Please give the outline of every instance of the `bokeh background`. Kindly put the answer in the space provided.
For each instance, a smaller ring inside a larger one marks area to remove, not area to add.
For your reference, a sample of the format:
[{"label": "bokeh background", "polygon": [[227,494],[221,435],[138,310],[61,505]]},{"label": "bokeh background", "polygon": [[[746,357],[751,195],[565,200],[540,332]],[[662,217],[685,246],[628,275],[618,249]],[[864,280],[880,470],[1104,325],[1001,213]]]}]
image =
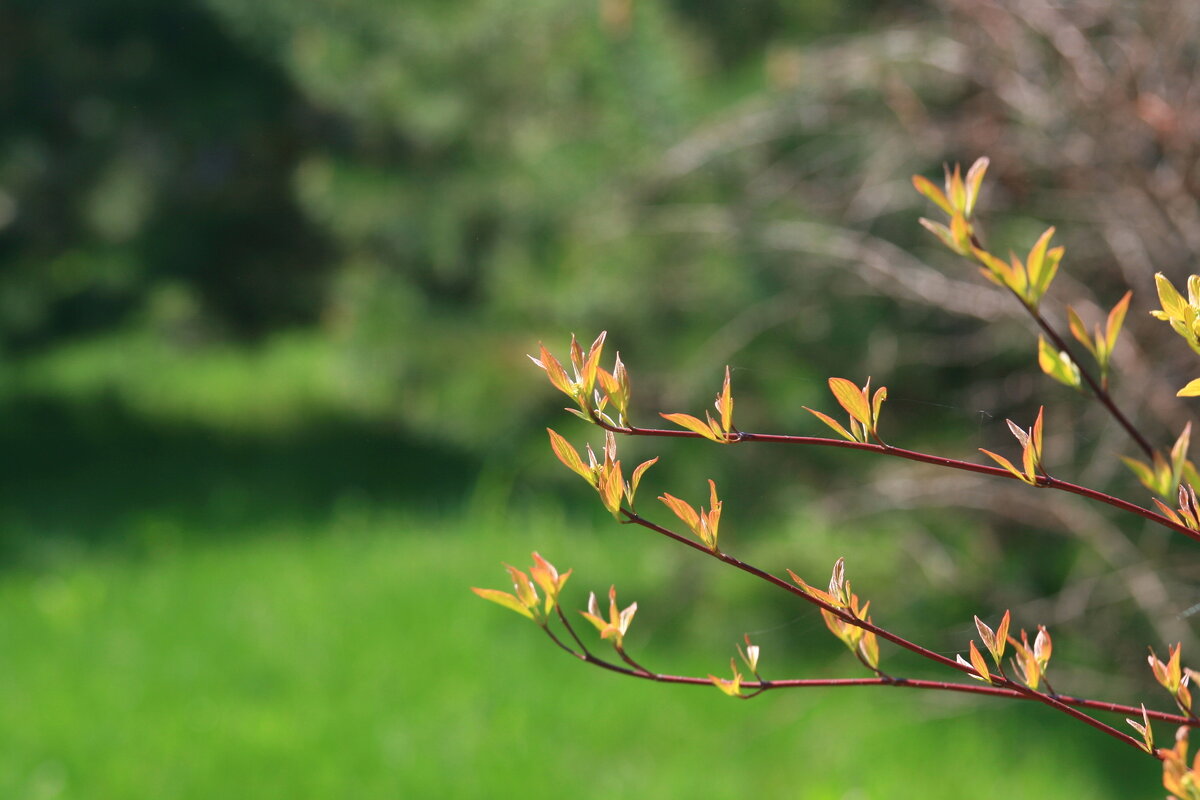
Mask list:
[{"label": "bokeh background", "polygon": [[[1026,423],[1046,403],[1054,473],[1150,502],[1115,458],[1133,450],[1099,408],[1037,373],[1032,328],[1010,302],[916,225],[929,212],[908,177],[991,156],[980,221],[993,251],[1022,250],[1050,223],[1069,252],[1047,308],[1058,322],[1068,301],[1090,322],[1134,288],[1114,393],[1154,442],[1170,443],[1189,416],[1173,391],[1196,370],[1185,345],[1149,317],[1155,270],[1181,282],[1200,257],[1200,4],[1126,1],[634,0],[5,0],[0,15],[0,797],[16,798],[643,797],[1151,796],[1157,764],[1043,709],[871,689],[778,694],[739,704],[711,690],[646,686],[571,663],[521,620],[473,597],[468,586],[504,586],[501,562],[525,565],[533,549],[574,572],[566,597],[574,606],[613,583],[640,607],[628,644],[646,665],[679,673],[721,672],[743,633],[753,632],[767,677],[851,676],[859,669],[808,608],[605,518],[587,488],[553,461],[542,429],[551,424],[578,445],[599,439],[572,417],[524,354],[606,331],[633,373],[635,415],[706,408],[730,363],[741,429],[821,433],[802,405],[830,408],[827,375],[889,385],[884,427],[892,443],[971,459],[977,448],[1014,449],[1004,418]],[[1144,666],[1144,648],[1179,641],[1193,654],[1197,564],[1185,543],[1066,497],[839,452],[732,448],[644,440],[621,443],[626,460],[662,455],[642,490],[699,501],[711,476],[726,499],[722,538],[733,552],[780,573],[787,566],[818,583],[839,555],[880,621],[942,652],[961,652],[976,614],[1054,630],[1056,689],[1167,708]],[[885,649],[891,671],[918,676],[925,668]]]}]

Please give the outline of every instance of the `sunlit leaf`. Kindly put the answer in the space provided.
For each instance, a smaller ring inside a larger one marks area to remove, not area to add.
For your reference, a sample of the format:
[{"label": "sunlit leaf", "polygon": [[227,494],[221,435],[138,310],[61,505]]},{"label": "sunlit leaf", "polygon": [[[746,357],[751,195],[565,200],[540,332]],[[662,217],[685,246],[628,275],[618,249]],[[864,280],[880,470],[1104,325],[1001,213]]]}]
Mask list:
[{"label": "sunlit leaf", "polygon": [[837,421],[822,412],[804,406],[803,408],[816,416],[828,426],[844,438],[850,441],[855,442],[860,441]]},{"label": "sunlit leaf", "polygon": [[1123,324],[1133,294],[1131,290],[1126,292],[1120,301],[1110,311],[1107,319],[1106,334],[1107,352],[1111,353],[1114,349],[1118,336]]},{"label": "sunlit leaf", "polygon": [[699,516],[695,509],[686,502],[667,493],[657,498],[662,502],[680,518],[688,527],[692,531],[698,533],[699,529]]},{"label": "sunlit leaf", "polygon": [[[1037,240],[1031,250],[1026,263],[1026,267],[1030,284],[1037,289],[1036,294],[1039,296],[1044,293],[1043,280],[1049,267],[1047,263],[1046,254],[1049,241],[1055,231],[1055,227],[1049,227]],[[1045,286],[1049,286],[1049,280],[1045,280]]]},{"label": "sunlit leaf", "polygon": [[1005,457],[983,448],[979,448],[981,452],[987,455],[991,458],[998,464],[1023,482],[1030,483],[1026,475],[1018,469]]},{"label": "sunlit leaf", "polygon": [[1192,380],[1177,392],[1177,396],[1182,397],[1191,397],[1200,396],[1200,378]]},{"label": "sunlit leaf", "polygon": [[1054,379],[1066,385],[1077,388],[1081,385],[1081,377],[1078,368],[1065,353],[1055,351],[1046,341],[1043,337],[1039,336],[1038,353],[1038,362],[1042,371]]},{"label": "sunlit leaf", "polygon": [[599,487],[601,498],[604,505],[616,518],[620,520],[621,502],[624,491],[624,483],[621,470],[620,461],[615,461],[606,472]]},{"label": "sunlit leaf", "polygon": [[839,403],[850,415],[855,420],[869,428],[871,424],[871,409],[862,389],[849,380],[842,378],[830,377],[828,381],[829,388]]},{"label": "sunlit leaf", "polygon": [[1069,306],[1067,308],[1069,329],[1073,336],[1091,352],[1094,357],[1098,357],[1096,348],[1081,319],[1073,308]]},{"label": "sunlit leaf", "polygon": [[1161,318],[1178,319],[1184,319],[1187,303],[1162,272],[1155,275],[1156,286],[1163,313],[1155,315]]},{"label": "sunlit leaf", "polygon": [[868,665],[874,669],[878,669],[879,659],[879,647],[877,637],[874,632],[864,630],[859,645],[859,651]]},{"label": "sunlit leaf", "polygon": [[630,495],[629,499],[631,504],[636,493],[643,475],[649,468],[659,460],[658,456],[643,462],[636,467],[631,477]]},{"label": "sunlit leaf", "polygon": [[552,429],[547,428],[554,453],[564,465],[582,477],[590,484],[594,485],[595,477],[593,473],[583,462],[575,448],[563,437]]},{"label": "sunlit leaf", "polygon": [[713,431],[709,424],[693,416],[682,413],[674,413],[668,414],[664,413],[660,416],[684,428],[699,434],[708,439],[721,443],[729,443],[725,437]]},{"label": "sunlit leaf", "polygon": [[951,216],[954,214],[954,210],[942,190],[926,178],[922,176],[914,175],[912,178],[912,182],[916,190],[939,206],[946,214]]},{"label": "sunlit leaf", "polygon": [[484,589],[475,587],[471,587],[472,591],[482,598],[498,604],[504,607],[514,611],[530,619],[534,619],[534,615],[532,611],[524,605],[512,594],[498,590],[492,589]]},{"label": "sunlit leaf", "polygon": [[971,666],[975,671],[980,679],[989,684],[993,683],[987,664],[985,660],[972,639],[969,643],[969,653]]},{"label": "sunlit leaf", "polygon": [[963,211],[965,216],[969,219],[973,214],[973,210],[978,198],[981,184],[990,162],[987,157],[979,157],[968,170],[965,182],[966,198]]},{"label": "sunlit leaf", "polygon": [[731,392],[730,379],[730,368],[727,366],[722,390],[717,399],[716,408],[720,416],[720,424],[723,431],[728,433],[732,428],[732,421],[733,407],[734,403]]}]

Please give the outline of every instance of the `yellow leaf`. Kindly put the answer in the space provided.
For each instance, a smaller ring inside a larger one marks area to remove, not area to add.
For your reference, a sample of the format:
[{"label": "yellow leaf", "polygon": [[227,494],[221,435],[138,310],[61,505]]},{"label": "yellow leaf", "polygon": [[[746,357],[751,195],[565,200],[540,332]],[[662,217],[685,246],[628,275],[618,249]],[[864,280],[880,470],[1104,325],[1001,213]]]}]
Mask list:
[{"label": "yellow leaf", "polygon": [[535,359],[530,355],[531,360],[545,371],[553,386],[574,399],[575,395],[573,386],[561,364],[557,360],[545,347],[539,344],[540,352],[540,359]]},{"label": "yellow leaf", "polygon": [[658,461],[658,456],[640,464],[634,471],[631,478],[631,482],[629,494],[629,501],[632,506],[632,504],[642,477],[649,468]]},{"label": "yellow leaf", "polygon": [[944,193],[937,186],[927,179],[922,176],[913,175],[912,180],[914,187],[918,192],[934,202],[937,205],[948,215],[953,215],[954,211]]},{"label": "yellow leaf", "polygon": [[1081,385],[1081,377],[1078,368],[1065,353],[1057,352],[1039,335],[1038,356],[1039,365],[1045,374],[1066,385],[1077,388]]},{"label": "yellow leaf", "polygon": [[879,660],[879,648],[876,634],[871,631],[864,631],[861,639],[859,643],[859,651],[869,666],[873,668],[878,668]]},{"label": "yellow leaf", "polygon": [[872,405],[872,415],[871,428],[873,432],[877,428],[882,404],[887,398],[887,391],[886,387],[879,387],[873,396]]},{"label": "yellow leaf", "polygon": [[1106,332],[1107,353],[1111,353],[1115,347],[1115,343],[1123,324],[1133,293],[1130,289],[1108,314]]},{"label": "yellow leaf", "polygon": [[1097,350],[1081,319],[1073,308],[1069,306],[1067,308],[1068,315],[1069,329],[1073,336],[1089,350],[1093,356],[1097,356]]},{"label": "yellow leaf", "polygon": [[823,413],[807,407],[802,407],[816,416],[827,425],[844,438],[853,442],[860,441],[834,419]]},{"label": "yellow leaf", "polygon": [[718,397],[715,405],[720,417],[720,425],[723,432],[728,433],[732,428],[733,400],[731,393],[730,380],[730,369],[727,365],[722,391]]},{"label": "yellow leaf", "polygon": [[969,644],[969,654],[971,664],[980,678],[989,684],[993,682],[985,660],[972,640]]},{"label": "yellow leaf", "polygon": [[952,174],[947,168],[946,173],[947,195],[953,208],[960,212],[965,209],[966,201],[966,189],[962,177],[960,165],[956,164]]},{"label": "yellow leaf", "polygon": [[670,509],[685,523],[692,532],[698,535],[699,527],[699,516],[695,509],[686,502],[667,493],[657,498],[662,502]]},{"label": "yellow leaf", "polygon": [[871,424],[871,410],[867,399],[864,395],[863,390],[847,379],[831,377],[828,381],[829,388],[839,403],[856,421],[869,428]]},{"label": "yellow leaf", "polygon": [[591,485],[595,485],[595,477],[593,473],[583,462],[576,449],[559,434],[552,429],[546,428],[549,434],[553,452],[564,465],[581,476]]},{"label": "yellow leaf", "polygon": [[1191,381],[1176,393],[1178,397],[1191,397],[1200,396],[1200,377]]},{"label": "yellow leaf", "polygon": [[[1043,279],[1048,270],[1046,255],[1048,244],[1055,231],[1055,227],[1050,227],[1042,234],[1031,249],[1026,264],[1030,284],[1037,289],[1037,296],[1044,294]],[[1045,280],[1045,287],[1049,287],[1049,280]],[[1048,277],[1052,279],[1053,275],[1051,273]]]},{"label": "yellow leaf", "polygon": [[598,487],[603,504],[616,518],[620,520],[621,502],[624,491],[624,483],[621,470],[620,461],[615,461],[607,471],[600,486]]},{"label": "yellow leaf", "polygon": [[980,447],[980,451],[989,456],[1001,466],[1023,482],[1030,483],[1029,479],[1006,458],[1000,455]]},{"label": "yellow leaf", "polygon": [[532,611],[524,605],[512,594],[498,590],[492,589],[484,589],[471,587],[473,592],[482,598],[498,604],[504,607],[514,611],[530,619],[534,619],[534,615]]},{"label": "yellow leaf", "polygon": [[978,198],[980,186],[990,162],[987,157],[979,157],[972,165],[968,171],[966,178],[966,201],[964,207],[964,214],[968,219],[972,216],[974,207]]},{"label": "yellow leaf", "polygon": [[936,235],[947,247],[956,252],[960,252],[960,247],[955,241],[952,232],[944,224],[924,218],[919,218],[918,222],[928,230]]},{"label": "yellow leaf", "polygon": [[691,415],[680,413],[664,414],[660,416],[684,428],[699,434],[708,439],[721,443],[729,443],[725,437],[713,431],[709,424]]},{"label": "yellow leaf", "polygon": [[1157,273],[1155,277],[1156,285],[1163,313],[1168,319],[1179,320],[1184,318],[1187,305],[1183,298],[1166,277],[1161,273]]}]

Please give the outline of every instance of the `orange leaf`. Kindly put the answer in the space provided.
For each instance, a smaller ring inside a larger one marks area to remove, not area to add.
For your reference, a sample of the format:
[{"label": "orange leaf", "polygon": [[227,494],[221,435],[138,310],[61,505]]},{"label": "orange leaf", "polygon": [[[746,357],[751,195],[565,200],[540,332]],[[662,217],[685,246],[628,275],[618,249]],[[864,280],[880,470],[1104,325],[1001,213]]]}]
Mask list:
[{"label": "orange leaf", "polygon": [[473,592],[482,598],[498,604],[504,607],[514,611],[530,619],[534,619],[534,615],[532,611],[521,603],[515,596],[509,593],[493,589],[484,589],[471,587]]},{"label": "orange leaf", "polygon": [[1111,353],[1115,346],[1116,341],[1124,321],[1133,293],[1130,289],[1108,314],[1106,332],[1107,352]]},{"label": "orange leaf", "polygon": [[1073,336],[1091,352],[1093,356],[1098,357],[1096,347],[1087,331],[1085,326],[1081,319],[1073,308],[1069,306],[1067,308],[1068,315],[1069,329]]},{"label": "orange leaf", "polygon": [[718,397],[716,403],[716,408],[720,416],[720,423],[722,431],[728,433],[732,428],[733,399],[731,394],[730,379],[730,369],[727,365],[722,391]]},{"label": "orange leaf", "polygon": [[969,218],[973,215],[973,209],[978,198],[980,186],[990,162],[987,157],[979,157],[969,169],[966,178],[966,201],[964,207],[964,215]]},{"label": "orange leaf", "polygon": [[621,501],[624,490],[624,483],[620,465],[620,461],[615,461],[607,472],[599,489],[603,504],[616,518],[620,519]]},{"label": "orange leaf", "polygon": [[572,384],[561,364],[543,345],[539,344],[540,352],[540,359],[530,358],[534,363],[543,368],[553,386],[569,396],[574,397],[575,395]]},{"label": "orange leaf", "polygon": [[631,504],[636,493],[641,479],[643,475],[651,466],[657,462],[658,456],[640,464],[634,471],[631,478],[630,499]]},{"label": "orange leaf", "polygon": [[1029,483],[1027,477],[1019,470],[1006,458],[983,448],[980,448],[980,451],[989,456],[1002,467],[1024,482]]},{"label": "orange leaf", "polygon": [[839,403],[856,421],[869,428],[871,424],[871,412],[869,404],[863,394],[863,390],[847,379],[830,377],[828,381],[829,388]]},{"label": "orange leaf", "polygon": [[953,215],[954,211],[943,191],[925,177],[914,175],[912,178],[912,182],[916,190],[939,206],[947,215]]},{"label": "orange leaf", "polygon": [[844,438],[850,441],[855,442],[859,441],[837,421],[825,414],[805,406],[803,408],[816,416],[828,426]]},{"label": "orange leaf", "polygon": [[667,493],[657,498],[662,502],[670,509],[687,525],[692,532],[698,535],[699,527],[699,516],[695,509],[691,507],[688,503]]},{"label": "orange leaf", "polygon": [[564,465],[581,476],[591,485],[595,486],[595,477],[591,470],[584,464],[576,449],[559,434],[552,429],[546,428],[549,434],[553,452]]},{"label": "orange leaf", "polygon": [[721,443],[728,443],[726,438],[714,432],[707,422],[702,421],[695,417],[684,413],[674,413],[668,414],[662,413],[660,416],[684,428],[692,431],[708,439]]}]

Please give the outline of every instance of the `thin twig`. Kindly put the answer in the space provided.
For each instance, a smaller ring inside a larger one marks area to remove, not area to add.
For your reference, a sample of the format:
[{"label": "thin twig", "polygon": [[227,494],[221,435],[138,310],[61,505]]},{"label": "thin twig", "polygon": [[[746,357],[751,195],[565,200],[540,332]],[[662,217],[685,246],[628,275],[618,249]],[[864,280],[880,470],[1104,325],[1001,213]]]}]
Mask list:
[{"label": "thin twig", "polygon": [[[1002,468],[954,459],[891,446],[822,437],[737,432],[730,441],[743,442],[762,442],[844,448],[870,452],[938,466],[1015,480],[1016,476]],[[1043,475],[1038,477],[1037,486],[1072,493],[1144,518],[1200,542],[1200,534],[1155,512],[1104,492]],[[703,438],[700,434],[686,430],[674,430],[612,425],[602,420],[596,420],[599,426],[610,431],[627,435],[678,438]]]}]

